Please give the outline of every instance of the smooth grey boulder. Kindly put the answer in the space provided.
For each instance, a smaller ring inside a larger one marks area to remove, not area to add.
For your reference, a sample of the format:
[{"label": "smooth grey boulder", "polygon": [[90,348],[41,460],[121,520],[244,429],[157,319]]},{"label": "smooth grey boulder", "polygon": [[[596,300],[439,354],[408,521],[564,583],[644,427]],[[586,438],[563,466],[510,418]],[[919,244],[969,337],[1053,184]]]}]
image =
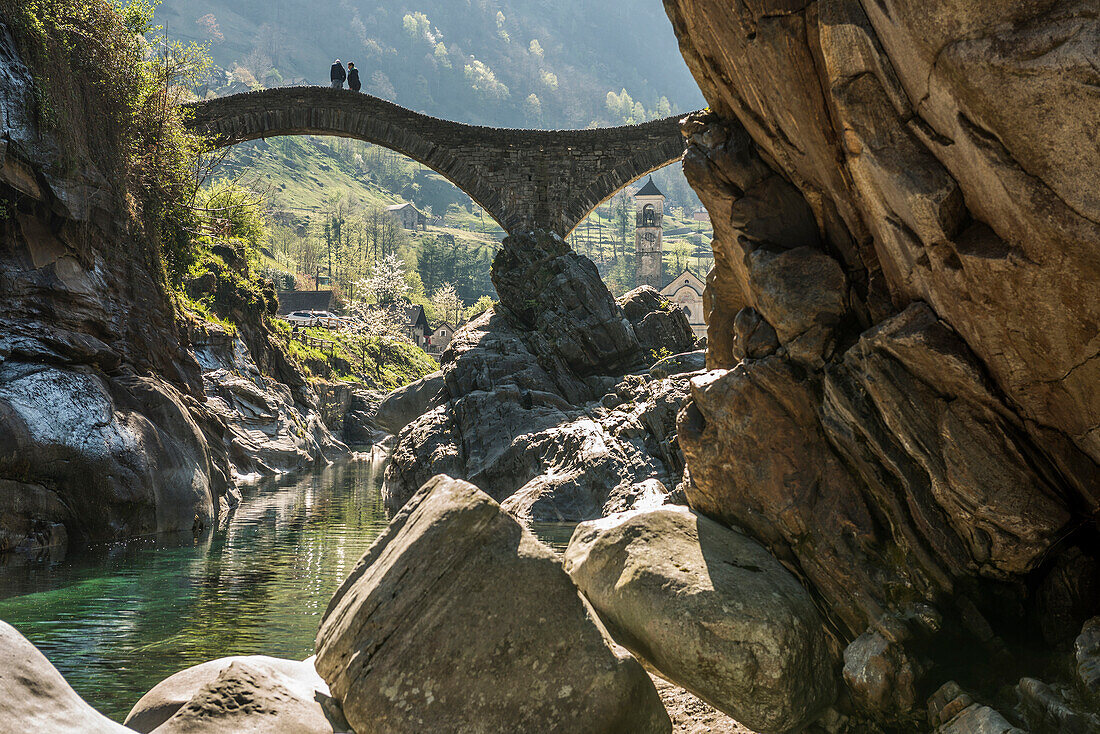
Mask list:
[{"label": "smooth grey boulder", "polygon": [[754,540],[680,506],[667,506],[652,510],[624,514],[578,525],[565,554],[564,567],[606,623],[618,641],[666,677],[752,729],[777,734],[798,731],[813,721],[835,700],[837,656],[823,633],[821,620],[809,594],[782,565]]},{"label": "smooth grey boulder", "polygon": [[114,539],[131,535],[192,530],[211,525],[216,515],[210,448],[182,393],[159,377],[107,376],[92,370],[56,367],[10,359],[0,364],[0,474],[12,481],[0,484],[0,508],[5,510],[0,526],[0,550],[26,543],[34,528],[63,524],[68,537]]},{"label": "smooth grey boulder", "polygon": [[328,687],[314,669],[312,659],[297,661],[261,656],[231,656],[197,665],[174,674],[157,685],[141,698],[127,716],[125,725],[142,734],[190,731],[194,729],[209,733],[249,731],[330,734],[349,730],[337,702],[331,698]]},{"label": "smooth grey boulder", "polygon": [[646,672],[634,659],[615,651],[597,617],[562,570],[553,553],[474,485],[444,476],[434,477],[408,502],[349,575],[331,601],[318,633],[316,668],[342,702],[345,715],[359,734],[402,734],[406,732],[460,731],[475,734],[517,733],[636,734],[670,731],[671,723]]},{"label": "smooth grey boulder", "polygon": [[52,734],[125,734],[131,730],[108,719],[95,710],[78,695],[40,651],[14,628],[0,620],[0,730],[7,732],[48,732]]},{"label": "smooth grey boulder", "polygon": [[404,428],[429,410],[432,401],[440,392],[446,384],[441,370],[410,384],[392,391],[386,396],[378,407],[374,420],[379,427],[393,435],[397,435]]}]

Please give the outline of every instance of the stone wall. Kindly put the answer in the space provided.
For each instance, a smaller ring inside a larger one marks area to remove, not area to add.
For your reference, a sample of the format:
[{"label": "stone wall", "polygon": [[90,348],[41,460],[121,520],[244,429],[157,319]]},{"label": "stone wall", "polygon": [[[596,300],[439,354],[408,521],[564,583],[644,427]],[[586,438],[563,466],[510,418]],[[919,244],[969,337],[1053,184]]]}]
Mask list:
[{"label": "stone wall", "polygon": [[543,228],[565,236],[593,209],[629,183],[682,157],[684,146],[678,116],[638,125],[605,129],[553,131],[502,129],[465,125],[420,114],[368,95],[319,87],[291,87],[225,97],[192,104],[194,127],[212,134],[221,146],[260,138],[299,134],[332,135],[354,138],[393,149],[437,171],[474,199],[511,234]]}]

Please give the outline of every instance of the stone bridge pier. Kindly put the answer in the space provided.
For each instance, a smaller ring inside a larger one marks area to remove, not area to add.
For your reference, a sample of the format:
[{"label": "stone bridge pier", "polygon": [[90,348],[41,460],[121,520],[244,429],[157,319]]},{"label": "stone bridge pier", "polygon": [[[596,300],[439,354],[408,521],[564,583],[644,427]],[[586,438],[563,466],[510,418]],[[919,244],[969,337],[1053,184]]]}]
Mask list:
[{"label": "stone bridge pier", "polygon": [[568,235],[586,215],[632,181],[681,158],[685,148],[679,122],[683,115],[632,126],[596,129],[553,131],[506,129],[474,126],[433,118],[368,95],[322,87],[288,87],[230,96],[189,104],[191,128],[210,135],[219,147],[256,139],[286,135],[330,135],[353,138],[392,149],[440,173],[482,206],[509,234],[541,228]]}]

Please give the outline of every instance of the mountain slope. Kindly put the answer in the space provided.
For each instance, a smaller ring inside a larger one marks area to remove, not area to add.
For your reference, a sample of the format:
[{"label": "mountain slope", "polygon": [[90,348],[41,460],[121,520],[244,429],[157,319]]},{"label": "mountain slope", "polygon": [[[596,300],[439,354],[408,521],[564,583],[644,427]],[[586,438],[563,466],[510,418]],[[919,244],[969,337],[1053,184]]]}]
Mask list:
[{"label": "mountain slope", "polygon": [[427,0],[387,2],[380,0],[323,0],[307,3],[300,0],[166,0],[157,11],[157,21],[166,25],[170,37],[208,42],[216,63],[228,70],[239,67],[238,78],[247,80],[249,75],[268,86],[287,82],[328,83],[328,69],[334,57],[359,64],[365,90],[421,112],[466,122],[498,126],[583,127],[592,124],[619,124],[664,112],[689,111],[703,106],[702,98],[684,62],[659,0],[623,4],[612,0]]}]

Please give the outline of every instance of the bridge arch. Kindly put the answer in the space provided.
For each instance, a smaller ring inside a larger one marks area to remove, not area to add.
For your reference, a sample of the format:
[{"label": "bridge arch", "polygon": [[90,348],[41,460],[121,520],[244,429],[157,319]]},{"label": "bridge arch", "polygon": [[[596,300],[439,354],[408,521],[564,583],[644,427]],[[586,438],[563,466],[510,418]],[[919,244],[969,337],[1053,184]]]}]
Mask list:
[{"label": "bridge arch", "polygon": [[392,149],[438,172],[480,205],[510,234],[542,227],[567,236],[585,216],[628,184],[681,158],[685,147],[679,123],[681,116],[625,127],[554,131],[509,129],[468,125],[434,118],[369,95],[320,87],[287,87],[212,99],[187,105],[190,127],[211,136],[215,144],[222,147],[262,138],[290,135],[328,135],[353,138]]}]

